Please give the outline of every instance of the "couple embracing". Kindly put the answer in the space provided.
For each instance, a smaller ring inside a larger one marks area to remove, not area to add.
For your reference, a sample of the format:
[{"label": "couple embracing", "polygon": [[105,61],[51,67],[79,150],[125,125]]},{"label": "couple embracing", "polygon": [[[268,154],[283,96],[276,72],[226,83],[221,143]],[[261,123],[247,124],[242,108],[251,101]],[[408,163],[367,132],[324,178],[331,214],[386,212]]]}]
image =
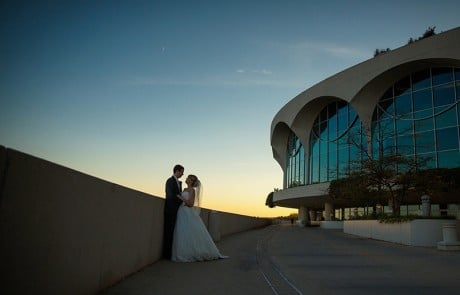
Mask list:
[{"label": "couple embracing", "polygon": [[179,180],[184,173],[184,167],[180,165],[176,165],[173,170],[173,175],[167,180],[165,188],[166,194],[164,214],[163,258],[178,262],[187,262],[213,260],[227,257],[220,254],[219,250],[214,243],[199,215],[199,207],[201,196],[201,183],[195,175],[188,175],[185,181],[187,186],[182,192],[182,184]]}]

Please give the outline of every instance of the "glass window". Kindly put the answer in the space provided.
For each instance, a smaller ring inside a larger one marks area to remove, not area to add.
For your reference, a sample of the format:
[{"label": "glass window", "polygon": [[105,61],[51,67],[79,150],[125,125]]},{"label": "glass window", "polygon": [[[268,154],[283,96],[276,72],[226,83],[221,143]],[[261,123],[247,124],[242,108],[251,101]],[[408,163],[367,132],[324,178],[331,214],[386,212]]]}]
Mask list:
[{"label": "glass window", "polygon": [[[304,149],[300,142],[300,140],[292,131],[288,139],[287,148],[287,163],[285,171],[285,185],[288,187],[303,185],[305,184],[305,162]],[[315,136],[312,136],[311,148],[313,154],[318,153],[317,147],[315,151],[315,146],[317,146]],[[313,156],[310,160],[314,160]],[[314,161],[311,162],[314,163]]]},{"label": "glass window", "polygon": [[319,117],[319,121],[322,122],[326,122],[328,118],[327,111],[328,111],[327,108],[324,108],[321,112]]},{"label": "glass window", "polygon": [[324,121],[320,123],[319,128],[319,136],[321,139],[326,140],[328,139],[328,126],[327,121]]},{"label": "glass window", "polygon": [[395,138],[391,137],[388,137],[382,140],[384,141],[382,142],[383,146],[383,154],[386,155],[390,155],[395,153],[396,151],[396,149]]},{"label": "glass window", "polygon": [[[299,153],[300,161],[303,162],[305,161],[305,152],[303,146],[300,144]],[[300,143],[300,139],[299,142]]]},{"label": "glass window", "polygon": [[372,132],[371,138],[371,142],[372,150],[371,148],[372,157],[375,158],[378,154],[378,144],[379,140],[378,133],[378,129],[374,129],[373,127]]},{"label": "glass window", "polygon": [[444,85],[433,88],[434,100],[434,105],[437,106],[447,105],[451,104],[455,102],[455,92],[454,88],[453,83],[448,83],[450,84],[444,84]]},{"label": "glass window", "polygon": [[402,79],[396,83],[395,82],[394,89],[394,96],[399,96],[405,94],[409,94],[411,89],[410,77],[409,76],[403,79]]},{"label": "glass window", "polygon": [[361,126],[359,125],[353,120],[352,122],[351,120],[352,125],[349,126],[348,134],[349,140],[349,142],[360,142],[361,140]]},{"label": "glass window", "polygon": [[333,150],[335,151],[330,152],[328,157],[329,163],[328,171],[329,171],[328,179],[332,180],[337,178],[337,150]]},{"label": "glass window", "polygon": [[306,184],[305,177],[305,173],[302,169],[300,172],[300,179],[301,185],[305,185]]},{"label": "glass window", "polygon": [[433,118],[431,117],[426,118],[428,119],[414,121],[414,124],[415,132],[419,133],[420,132],[432,130],[434,129]]},{"label": "glass window", "polygon": [[347,135],[343,135],[338,139],[337,144],[337,148],[339,149],[343,149],[347,148],[349,144],[348,143],[348,139]]},{"label": "glass window", "polygon": [[448,168],[453,168],[460,167],[460,153],[457,149],[453,151],[439,152],[438,155],[438,165],[439,167]]},{"label": "glass window", "polygon": [[458,117],[457,121],[459,124],[460,126],[460,104],[456,104],[456,106],[452,108],[457,109],[457,119]]},{"label": "glass window", "polygon": [[455,68],[455,79],[458,81],[460,81],[460,68]]},{"label": "glass window", "polygon": [[320,154],[323,154],[328,152],[328,142],[324,140],[320,140]]},{"label": "glass window", "polygon": [[407,94],[396,97],[395,98],[395,105],[396,103],[395,113],[396,115],[400,115],[409,113],[412,111],[411,102],[411,98],[410,94]]},{"label": "glass window", "polygon": [[303,185],[305,184],[305,172],[303,168],[301,171],[300,169],[300,178]]},{"label": "glass window", "polygon": [[434,117],[433,116],[433,109],[427,109],[429,110],[425,110],[416,112],[413,113],[414,120],[420,120],[430,118]]},{"label": "glass window", "polygon": [[427,88],[431,86],[431,82],[430,71],[429,69],[426,69],[413,74],[412,77],[412,87],[414,91],[421,89]]},{"label": "glass window", "polygon": [[318,138],[319,138],[319,133],[320,135],[319,129],[319,125],[317,121],[315,121],[313,126],[312,129],[312,134],[314,135],[315,139]]},{"label": "glass window", "polygon": [[328,105],[328,117],[329,119],[334,118],[336,117],[337,113],[337,103],[332,103]]},{"label": "glass window", "polygon": [[426,89],[418,91],[413,93],[414,107],[414,112],[427,109],[431,109],[432,107],[432,96],[431,87],[430,89]]},{"label": "glass window", "polygon": [[340,172],[339,177],[346,176],[344,175],[348,172],[347,171],[349,160],[349,153],[348,149],[340,149],[338,152],[339,174]]},{"label": "glass window", "polygon": [[458,129],[457,127],[452,127],[450,128],[438,129],[436,133],[437,137],[437,150],[440,151],[444,150],[457,149],[459,148]]},{"label": "glass window", "polygon": [[397,149],[399,153],[404,155],[413,154],[413,138],[412,134],[410,135],[398,136],[397,139]]},{"label": "glass window", "polygon": [[351,145],[349,150],[350,152],[350,161],[354,161],[355,162],[359,160],[360,158],[361,152],[361,145],[360,143],[358,144],[353,144]]},{"label": "glass window", "polygon": [[[310,158],[309,169],[311,172],[309,179],[311,183],[318,182],[326,182],[340,177],[339,171],[345,172],[349,165],[349,155],[351,146],[348,141],[349,135],[351,129],[349,118],[354,118],[356,126],[360,126],[361,123],[356,113],[350,105],[343,101],[338,101],[330,104],[321,111],[315,121],[316,122],[325,119],[321,124],[321,141],[317,142],[313,133],[309,136],[312,147],[309,157]],[[359,130],[358,128],[353,128]]]},{"label": "glass window", "polygon": [[328,145],[329,151],[330,152],[336,151],[338,148],[338,146],[337,141],[330,141]]},{"label": "glass window", "polygon": [[432,71],[433,86],[434,86],[446,83],[454,81],[453,80],[453,69],[451,68],[433,68]]},{"label": "glass window", "polygon": [[319,156],[319,140],[315,140],[312,142],[312,146],[311,148],[313,156],[319,157],[317,156]]},{"label": "glass window", "polygon": [[[392,133],[396,135],[397,152],[409,156],[431,157],[427,167],[447,167],[451,165],[448,161],[453,158],[457,159],[459,149],[460,107],[454,103],[460,101],[460,68],[448,67],[425,69],[412,74],[398,81],[383,94],[379,101],[372,117],[372,155],[376,157],[390,150],[391,140],[388,136]],[[393,122],[394,129],[387,126],[391,126],[386,121]],[[453,150],[457,153],[447,153],[448,150]],[[394,109],[394,116],[390,114]],[[395,97],[392,104],[393,93]]]},{"label": "glass window", "polygon": [[[301,173],[305,174],[305,151],[302,145],[300,148],[299,154],[300,168]],[[305,179],[303,176],[302,179]]]},{"label": "glass window", "polygon": [[412,121],[408,120],[399,120],[397,121],[396,122],[396,130],[398,134],[410,134],[413,132],[412,127]]},{"label": "glass window", "polygon": [[347,129],[348,125],[347,114],[340,116],[337,117],[338,123],[338,135],[339,135],[344,131]]},{"label": "glass window", "polygon": [[379,117],[384,118],[390,117],[391,119],[394,115],[394,103],[393,99],[391,99],[382,101],[378,104],[379,116]]},{"label": "glass window", "polygon": [[367,140],[365,141],[363,141],[363,148],[361,152],[361,159],[365,159],[368,158],[368,147]]},{"label": "glass window", "polygon": [[328,171],[327,167],[328,163],[327,156],[329,155],[325,154],[320,156],[320,182],[327,182],[328,178]]},{"label": "glass window", "polygon": [[460,100],[460,82],[458,81],[455,83],[457,84],[456,89],[456,101]]},{"label": "glass window", "polygon": [[317,166],[317,163],[313,162],[312,164],[311,175],[311,179],[310,183],[318,183],[319,181],[319,170]]},{"label": "glass window", "polygon": [[443,112],[436,116],[435,121],[436,119],[436,128],[441,128],[455,126],[457,125],[457,123],[456,108],[454,107],[447,111]]},{"label": "glass window", "polygon": [[337,102],[337,107],[338,113],[337,115],[339,116],[348,114],[347,113],[347,109],[348,103],[342,100],[338,101]]},{"label": "glass window", "polygon": [[416,148],[416,153],[424,153],[432,151],[434,146],[434,132],[432,131],[428,131],[430,132],[426,132],[415,134]]},{"label": "glass window", "polygon": [[331,118],[330,118],[328,123],[329,135],[329,140],[335,140],[337,137],[337,117],[335,116]]},{"label": "glass window", "polygon": [[381,135],[381,136],[388,135],[393,135],[395,131],[394,120],[394,118],[391,119],[387,118],[386,118],[381,120],[379,125],[380,127],[379,131]]},{"label": "glass window", "polygon": [[357,115],[356,111],[350,106],[348,114],[349,121],[347,121],[351,124],[356,119]]},{"label": "glass window", "polygon": [[429,152],[431,153],[427,153],[420,155],[418,155],[419,158],[422,162],[425,161],[427,162],[423,164],[425,164],[424,167],[429,168],[436,168],[436,154],[433,152]]}]

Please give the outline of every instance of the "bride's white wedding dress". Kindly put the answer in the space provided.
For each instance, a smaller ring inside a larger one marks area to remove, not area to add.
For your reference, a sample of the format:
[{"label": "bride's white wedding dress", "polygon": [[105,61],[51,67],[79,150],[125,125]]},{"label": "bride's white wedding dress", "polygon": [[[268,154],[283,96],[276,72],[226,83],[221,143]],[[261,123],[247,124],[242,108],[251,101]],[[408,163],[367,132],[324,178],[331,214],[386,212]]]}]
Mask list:
[{"label": "bride's white wedding dress", "polygon": [[[211,260],[228,257],[221,255],[200,217],[198,208],[189,207],[182,203],[178,210],[173,239],[172,254],[172,261],[181,262],[189,262]],[[188,199],[188,191],[183,191],[182,196],[186,199]]]}]

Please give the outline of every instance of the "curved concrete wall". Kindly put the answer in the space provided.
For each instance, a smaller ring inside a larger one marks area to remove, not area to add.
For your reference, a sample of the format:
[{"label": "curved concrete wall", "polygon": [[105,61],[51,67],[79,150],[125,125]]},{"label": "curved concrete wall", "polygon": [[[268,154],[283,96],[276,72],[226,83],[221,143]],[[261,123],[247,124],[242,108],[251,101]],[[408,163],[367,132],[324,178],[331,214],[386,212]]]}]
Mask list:
[{"label": "curved concrete wall", "polygon": [[[164,199],[126,188],[20,152],[0,146],[0,288],[8,294],[94,294],[161,258]],[[261,219],[222,212],[218,212],[218,237],[270,224],[270,219]],[[210,227],[209,209],[202,209],[202,217],[206,225]]]}]

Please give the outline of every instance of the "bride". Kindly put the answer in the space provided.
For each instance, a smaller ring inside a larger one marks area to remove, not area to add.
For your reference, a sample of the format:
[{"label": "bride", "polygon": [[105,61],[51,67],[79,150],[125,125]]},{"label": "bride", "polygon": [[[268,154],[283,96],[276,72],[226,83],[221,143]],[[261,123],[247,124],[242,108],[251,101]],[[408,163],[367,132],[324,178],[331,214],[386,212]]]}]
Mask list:
[{"label": "bride", "polygon": [[181,262],[187,262],[211,260],[228,257],[221,255],[206,228],[199,215],[200,208],[198,207],[200,200],[201,183],[195,175],[189,175],[186,179],[187,188],[178,196],[183,202],[178,210],[176,223],[173,236],[172,257],[172,261]]}]

